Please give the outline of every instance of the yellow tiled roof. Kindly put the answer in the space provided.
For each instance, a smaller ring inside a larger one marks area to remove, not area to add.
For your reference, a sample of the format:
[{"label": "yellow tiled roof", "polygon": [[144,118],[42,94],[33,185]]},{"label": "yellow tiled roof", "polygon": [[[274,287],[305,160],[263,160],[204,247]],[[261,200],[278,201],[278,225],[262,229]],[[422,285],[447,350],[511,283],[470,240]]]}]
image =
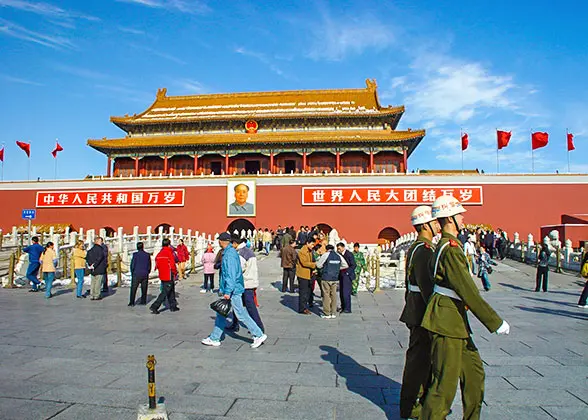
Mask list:
[{"label": "yellow tiled roof", "polygon": [[111,117],[112,123],[124,125],[153,124],[163,122],[183,122],[228,119],[236,119],[240,120],[270,118],[304,117],[369,116],[402,114],[405,107],[381,107],[377,95],[376,81],[367,79],[365,89],[306,90],[195,95],[187,96],[167,96],[167,89],[159,89],[155,101],[145,112],[131,116]]},{"label": "yellow tiled roof", "polygon": [[230,133],[208,134],[137,136],[114,139],[88,139],[88,145],[100,151],[111,151],[130,148],[137,149],[158,147],[165,148],[171,148],[175,146],[231,145],[236,146],[251,144],[270,144],[274,145],[298,143],[305,144],[334,142],[339,143],[372,142],[390,142],[420,139],[425,136],[425,130],[405,131],[398,131],[378,129],[379,130],[356,130],[310,131],[268,132],[261,132],[253,134],[245,133]]}]

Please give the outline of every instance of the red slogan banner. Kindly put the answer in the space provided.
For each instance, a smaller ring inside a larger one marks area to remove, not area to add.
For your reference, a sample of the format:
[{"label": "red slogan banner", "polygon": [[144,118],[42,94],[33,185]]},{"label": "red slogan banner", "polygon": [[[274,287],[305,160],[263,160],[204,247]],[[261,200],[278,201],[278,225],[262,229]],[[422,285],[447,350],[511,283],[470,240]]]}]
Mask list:
[{"label": "red slogan banner", "polygon": [[302,196],[302,205],[409,205],[430,204],[438,197],[445,195],[452,195],[465,205],[483,205],[482,186],[354,186],[352,187],[303,187]]},{"label": "red slogan banner", "polygon": [[185,189],[161,189],[153,190],[149,190],[94,190],[72,191],[45,191],[37,192],[36,203],[36,208],[61,208],[74,207],[79,208],[90,207],[173,207],[184,206]]}]

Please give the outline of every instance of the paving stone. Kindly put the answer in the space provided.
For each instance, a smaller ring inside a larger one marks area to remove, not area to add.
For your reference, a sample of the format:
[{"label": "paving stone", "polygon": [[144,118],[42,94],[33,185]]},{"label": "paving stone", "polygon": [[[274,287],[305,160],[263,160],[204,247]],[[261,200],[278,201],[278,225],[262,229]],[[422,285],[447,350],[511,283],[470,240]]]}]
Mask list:
[{"label": "paving stone", "polygon": [[[299,316],[289,305],[296,305],[297,294],[285,297],[269,283],[281,280],[280,259],[260,257],[260,310],[270,339],[258,349],[250,349],[251,338],[243,327],[239,333],[228,335],[220,348],[205,347],[199,343],[213,329],[214,317],[208,306],[215,296],[200,294],[201,274],[177,286],[182,312],[152,316],[145,307],[126,308],[128,289],[120,289],[100,302],[79,301],[63,294],[47,302],[21,290],[0,290],[0,377],[11,379],[0,383],[0,418],[21,418],[20,411],[42,419],[46,415],[57,419],[136,418],[137,405],[146,402],[146,354],[155,354],[158,361],[156,372],[158,397],[165,398],[171,420],[207,420],[229,418],[265,420],[330,418],[357,419],[398,418],[399,394],[409,330],[398,320],[405,296],[402,290],[390,290],[374,295],[362,291],[352,302],[354,313],[328,322],[316,316]],[[537,295],[521,288],[531,288],[536,268],[508,261],[509,270],[494,272],[492,293],[482,295],[511,325],[511,335],[502,338],[490,333],[472,316],[473,335],[485,363],[486,391],[482,419],[540,419],[550,415],[557,419],[588,418],[584,413],[588,391],[588,343],[585,314],[574,310],[578,292],[574,277],[550,273],[553,292]],[[457,389],[452,418],[461,418],[460,393]],[[19,400],[31,405],[21,411]],[[157,294],[157,285],[150,286],[150,294]]]},{"label": "paving stone", "polygon": [[[291,385],[264,384],[248,383],[249,384],[219,383],[201,383],[193,393],[197,395],[223,397],[257,399],[270,400],[280,400],[285,401],[289,394]],[[333,389],[331,386],[327,389]]]},{"label": "paving stone", "polygon": [[115,408],[111,407],[104,407],[96,405],[78,404],[73,404],[56,416],[51,418],[51,420],[87,420],[106,419],[129,420],[137,420],[137,409],[132,410],[118,407]]},{"label": "paving stone", "polygon": [[70,404],[46,401],[39,401],[8,398],[0,398],[0,418],[4,420],[35,420],[52,418],[56,414],[68,408]]}]

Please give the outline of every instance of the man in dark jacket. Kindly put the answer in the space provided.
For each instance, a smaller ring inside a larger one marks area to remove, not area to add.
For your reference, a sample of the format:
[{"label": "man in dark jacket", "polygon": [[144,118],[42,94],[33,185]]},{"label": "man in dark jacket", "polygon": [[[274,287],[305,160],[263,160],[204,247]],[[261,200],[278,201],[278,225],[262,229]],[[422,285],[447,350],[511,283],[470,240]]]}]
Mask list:
[{"label": "man in dark jacket", "polygon": [[348,265],[348,268],[341,270],[339,279],[340,281],[340,287],[341,313],[351,313],[351,298],[352,282],[355,278],[355,270],[356,266],[355,259],[352,253],[345,248],[345,244],[340,241],[337,245],[337,252],[344,258]]},{"label": "man in dark jacket", "polygon": [[287,291],[290,293],[294,293],[294,283],[296,271],[296,264],[298,256],[296,249],[296,241],[290,240],[288,245],[281,249],[281,267],[283,268],[282,289],[283,293]]},{"label": "man in dark jacket", "polygon": [[107,266],[107,260],[105,257],[104,250],[102,246],[103,242],[102,237],[95,237],[94,246],[87,252],[86,259],[88,265],[91,271],[91,285],[90,292],[91,300],[98,300],[102,299],[100,291],[104,276],[106,276]]},{"label": "man in dark jacket", "polygon": [[102,293],[104,294],[108,294],[109,292],[108,278],[107,274],[108,264],[108,259],[109,251],[107,245],[102,240],[102,244],[101,246],[103,250],[105,260],[106,264],[106,268],[102,281]]},{"label": "man in dark jacket", "polygon": [[137,242],[137,252],[133,254],[131,262],[131,272],[132,278],[130,294],[130,300],[128,306],[135,306],[135,301],[137,289],[140,284],[141,288],[141,294],[140,305],[146,305],[147,300],[148,278],[152,267],[150,254],[144,251],[144,246],[143,242]]}]

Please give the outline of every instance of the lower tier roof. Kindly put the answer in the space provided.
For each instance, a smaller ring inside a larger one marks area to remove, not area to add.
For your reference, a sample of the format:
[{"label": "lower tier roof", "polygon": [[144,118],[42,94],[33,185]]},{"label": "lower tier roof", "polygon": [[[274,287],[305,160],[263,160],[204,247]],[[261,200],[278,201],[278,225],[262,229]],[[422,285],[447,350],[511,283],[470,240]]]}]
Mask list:
[{"label": "lower tier roof", "polygon": [[97,150],[106,154],[158,152],[191,150],[196,151],[216,150],[220,148],[250,150],[257,150],[267,148],[283,148],[292,147],[298,149],[322,147],[378,147],[387,146],[394,147],[405,146],[409,155],[425,135],[425,130],[405,131],[394,131],[389,129],[379,130],[352,130],[306,131],[243,133],[216,133],[181,135],[177,134],[145,136],[136,136],[113,139],[88,139],[88,145]]}]

